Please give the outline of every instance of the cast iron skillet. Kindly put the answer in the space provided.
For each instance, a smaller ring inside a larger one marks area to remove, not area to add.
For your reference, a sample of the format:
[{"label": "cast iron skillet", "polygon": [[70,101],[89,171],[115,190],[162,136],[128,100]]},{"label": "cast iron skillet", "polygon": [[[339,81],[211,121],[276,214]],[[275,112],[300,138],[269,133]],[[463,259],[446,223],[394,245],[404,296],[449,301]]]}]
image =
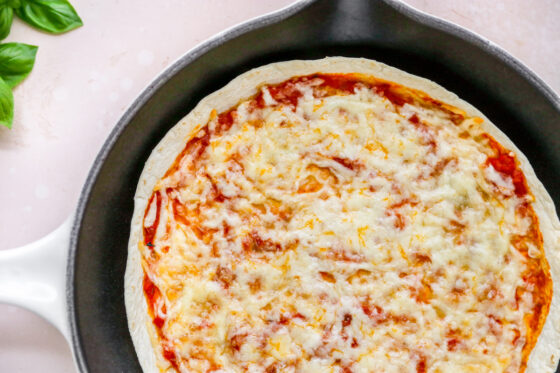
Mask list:
[{"label": "cast iron skillet", "polygon": [[140,368],[128,331],[123,295],[123,284],[130,222],[133,209],[133,197],[142,168],[152,150],[168,130],[203,98],[243,72],[268,63],[296,59],[316,59],[328,56],[346,56],[371,58],[434,81],[468,101],[484,113],[511,138],[528,158],[558,207],[560,202],[560,99],[541,80],[519,62],[491,43],[459,27],[419,12],[395,0],[305,0],[278,12],[236,27],[187,53],[155,80],[132,105],[118,123],[98,155],[82,192],[72,230],[68,266],[67,298],[73,349],[79,369],[84,372],[138,372]]}]

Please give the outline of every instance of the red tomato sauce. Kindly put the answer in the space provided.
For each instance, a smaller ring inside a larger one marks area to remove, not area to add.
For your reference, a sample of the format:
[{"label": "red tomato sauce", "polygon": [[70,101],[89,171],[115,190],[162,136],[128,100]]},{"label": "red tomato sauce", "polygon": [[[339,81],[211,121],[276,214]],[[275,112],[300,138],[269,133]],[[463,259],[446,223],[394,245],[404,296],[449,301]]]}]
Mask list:
[{"label": "red tomato sauce", "polygon": [[155,191],[150,198],[144,216],[144,221],[150,209],[153,202],[154,198],[156,198],[156,215],[152,225],[147,227],[143,225],[144,244],[151,248],[155,247],[154,246],[154,240],[159,222],[160,218],[160,214],[161,204],[162,200],[161,193]]},{"label": "red tomato sauce", "polygon": [[331,88],[337,91],[346,93],[351,94],[355,92],[355,90],[358,86],[363,84],[360,80],[350,74],[318,74],[313,76],[323,80],[320,86],[325,87]]},{"label": "red tomato sauce", "polygon": [[[358,74],[311,74],[313,75],[292,78],[282,83],[267,86],[268,91],[273,99],[279,104],[285,105],[295,109],[297,106],[299,98],[303,96],[302,92],[298,89],[298,84],[309,82],[313,88],[316,97],[325,97],[341,93],[348,94],[353,94],[357,88],[364,87],[375,90],[376,93],[383,96],[390,101],[396,106],[402,106],[407,103],[412,103],[414,100],[414,96],[409,94],[404,88],[397,84],[376,79],[366,78]],[[255,107],[262,108],[266,106],[262,91],[253,100]],[[318,79],[321,82],[315,83]]]},{"label": "red tomato sauce", "polygon": [[227,111],[218,115],[218,125],[215,130],[216,134],[220,134],[225,132],[229,130],[233,124],[234,123],[237,112],[235,109],[231,109]]},{"label": "red tomato sauce", "polygon": [[518,197],[522,197],[528,193],[528,187],[523,173],[518,166],[518,162],[514,154],[510,151],[506,149],[489,135],[485,134],[485,136],[488,140],[490,145],[495,152],[495,155],[487,158],[486,164],[491,165],[494,169],[502,174],[510,177],[515,189],[515,193]]},{"label": "red tomato sauce", "polygon": [[[155,308],[158,302],[163,302],[161,291],[159,289],[150,279],[145,273],[144,275],[143,284],[143,288],[148,307],[148,311],[159,337],[162,342],[163,354],[164,358],[169,361],[172,366],[178,371],[179,369],[177,358],[169,342],[163,333],[162,328],[165,322],[165,316],[160,315]],[[166,313],[165,303],[162,308],[162,313]]]},{"label": "red tomato sauce", "polygon": [[[525,235],[517,235],[512,238],[512,246],[525,257],[527,268],[522,277],[526,286],[516,288],[516,308],[525,293],[531,292],[533,305],[533,313],[525,315],[524,320],[527,326],[526,342],[523,348],[522,371],[525,369],[529,355],[534,346],[549,311],[552,288],[552,283],[549,272],[549,267],[544,255],[542,234],[539,229],[539,220],[531,204],[523,201],[516,209],[517,214],[531,220],[530,228]],[[516,196],[522,197],[530,193],[528,185],[515,154],[504,147],[488,134],[483,134],[495,154],[487,157],[486,165],[490,165],[498,172],[511,178],[515,191]],[[529,255],[528,250],[529,245],[536,246],[540,253],[539,257],[533,258]]]}]

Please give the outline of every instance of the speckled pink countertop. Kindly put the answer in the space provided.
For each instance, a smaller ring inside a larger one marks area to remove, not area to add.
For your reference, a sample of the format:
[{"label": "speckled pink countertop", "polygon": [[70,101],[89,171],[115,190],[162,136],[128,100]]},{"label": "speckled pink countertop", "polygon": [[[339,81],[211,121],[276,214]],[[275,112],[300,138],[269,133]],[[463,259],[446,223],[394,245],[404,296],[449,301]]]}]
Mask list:
[{"label": "speckled pink countertop", "polygon": [[[38,32],[16,21],[8,40],[40,45],[34,72],[15,91],[16,112],[13,130],[0,128],[0,171],[3,177],[0,187],[0,235],[3,239],[0,250],[21,246],[41,237],[60,225],[72,211],[93,160],[109,132],[127,107],[148,83],[164,68],[194,46],[216,33],[235,24],[288,5],[293,0],[123,0],[115,1],[71,0],[86,26],[64,35],[55,37]],[[560,91],[560,37],[560,2],[556,0],[470,0],[405,0],[410,4],[424,11],[459,24],[484,36],[502,47],[525,63],[556,91]],[[75,372],[71,356],[63,337],[50,325],[30,312],[0,304],[0,372]]]}]

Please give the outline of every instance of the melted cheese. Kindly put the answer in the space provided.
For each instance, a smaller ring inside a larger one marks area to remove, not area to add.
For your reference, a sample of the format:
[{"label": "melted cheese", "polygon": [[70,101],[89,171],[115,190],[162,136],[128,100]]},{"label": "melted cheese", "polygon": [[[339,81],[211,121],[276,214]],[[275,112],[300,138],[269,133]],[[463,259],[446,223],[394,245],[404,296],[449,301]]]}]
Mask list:
[{"label": "melted cheese", "polygon": [[[512,246],[512,237],[526,235],[534,222],[515,208],[531,196],[515,196],[512,180],[484,163],[492,151],[480,135],[480,118],[466,118],[457,126],[445,112],[413,102],[398,106],[376,91],[360,85],[352,92],[320,97],[313,92],[318,80],[298,83],[300,95],[295,108],[274,98],[267,87],[262,88],[263,107],[256,107],[251,99],[236,107],[232,127],[212,136],[199,158],[185,154],[178,169],[158,182],[158,190],[164,191],[154,248],[142,247],[147,269],[165,299],[166,320],[160,332],[172,346],[181,372],[517,372],[523,368],[522,353],[528,331],[523,318],[533,310],[530,291],[516,298],[517,290],[528,287],[522,279],[528,260]],[[538,258],[542,249],[536,242],[529,247],[529,257]],[[148,206],[145,227],[154,222],[154,206]],[[205,129],[216,133],[219,122],[215,117]],[[171,369],[168,361],[160,361],[162,370]]]}]

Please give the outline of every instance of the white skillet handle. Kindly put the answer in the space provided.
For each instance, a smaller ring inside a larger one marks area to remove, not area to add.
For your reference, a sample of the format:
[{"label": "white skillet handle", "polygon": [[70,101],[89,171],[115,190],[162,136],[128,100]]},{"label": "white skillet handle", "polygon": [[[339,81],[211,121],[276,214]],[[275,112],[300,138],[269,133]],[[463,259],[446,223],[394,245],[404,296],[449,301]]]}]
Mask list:
[{"label": "white skillet handle", "polygon": [[0,250],[0,302],[16,305],[31,310],[51,323],[70,341],[66,302],[66,268],[72,218],[68,218],[60,227],[46,236],[30,244],[17,248],[6,250]]}]

